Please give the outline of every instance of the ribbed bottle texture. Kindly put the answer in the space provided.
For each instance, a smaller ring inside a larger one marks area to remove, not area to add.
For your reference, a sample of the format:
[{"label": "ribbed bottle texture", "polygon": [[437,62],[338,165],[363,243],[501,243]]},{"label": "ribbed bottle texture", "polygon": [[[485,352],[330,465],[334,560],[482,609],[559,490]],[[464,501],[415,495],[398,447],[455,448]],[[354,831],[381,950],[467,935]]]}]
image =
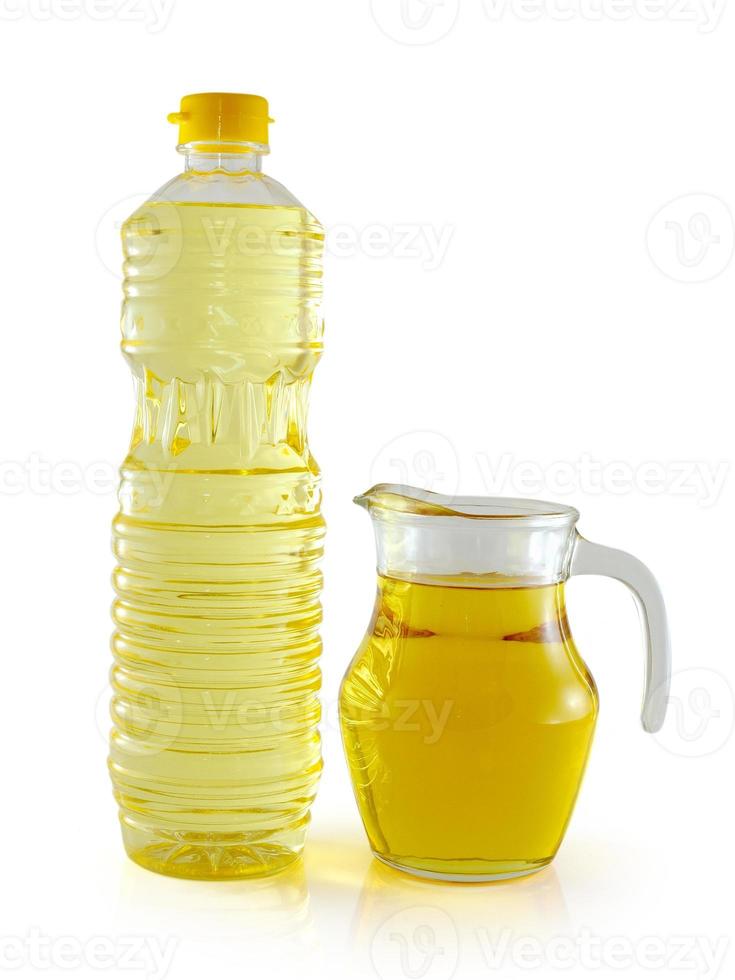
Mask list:
[{"label": "ribbed bottle texture", "polygon": [[128,854],[145,867],[184,877],[227,878],[270,873],[289,863],[301,850],[321,764],[319,740],[320,560],[323,539],[318,468],[308,449],[306,426],[310,381],[321,351],[322,325],[320,316],[322,228],[302,207],[152,202],[139,209],[124,225],[125,274],[121,345],[135,378],[137,401],[130,451],[121,469],[120,511],[114,523],[115,574],[113,698],[110,766]]}]

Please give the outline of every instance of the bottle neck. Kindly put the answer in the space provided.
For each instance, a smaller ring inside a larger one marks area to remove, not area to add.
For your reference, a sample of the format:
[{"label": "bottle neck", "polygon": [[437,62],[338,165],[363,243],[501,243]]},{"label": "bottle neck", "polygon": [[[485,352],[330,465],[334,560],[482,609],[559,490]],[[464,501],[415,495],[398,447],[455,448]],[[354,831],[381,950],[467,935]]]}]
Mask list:
[{"label": "bottle neck", "polygon": [[258,173],[262,171],[262,159],[270,150],[266,144],[244,142],[240,143],[210,144],[197,142],[180,145],[177,149],[185,158],[185,172],[205,173],[222,172],[234,174],[243,173]]}]

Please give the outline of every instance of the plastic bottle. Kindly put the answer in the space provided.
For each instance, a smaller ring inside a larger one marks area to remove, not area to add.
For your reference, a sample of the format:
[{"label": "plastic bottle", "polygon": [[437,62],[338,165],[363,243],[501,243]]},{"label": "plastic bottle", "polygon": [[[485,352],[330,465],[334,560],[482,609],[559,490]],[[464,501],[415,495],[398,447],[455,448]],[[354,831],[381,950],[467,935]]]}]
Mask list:
[{"label": "plastic bottle", "polygon": [[301,851],[321,764],[319,739],[320,561],[324,529],[320,511],[319,469],[307,446],[306,419],[312,374],[322,350],[321,290],[323,230],[316,220],[284,187],[261,172],[262,157],[268,153],[268,102],[257,96],[215,93],[187,96],[169,120],[179,124],[179,149],[186,161],[185,171],[166,184],[125,222],[122,234],[125,257],[122,350],[132,370],[138,399],[130,448],[121,469],[120,510],[114,523],[116,595],[110,768],[127,851],[134,861],[153,870],[182,877],[221,879],[273,873],[292,861]]}]

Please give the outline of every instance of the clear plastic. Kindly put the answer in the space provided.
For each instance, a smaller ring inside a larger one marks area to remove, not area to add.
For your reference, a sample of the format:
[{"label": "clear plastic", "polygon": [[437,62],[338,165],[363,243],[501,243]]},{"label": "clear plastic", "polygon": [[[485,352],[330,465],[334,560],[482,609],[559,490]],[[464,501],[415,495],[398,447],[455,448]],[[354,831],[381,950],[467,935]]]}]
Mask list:
[{"label": "clear plastic", "polygon": [[134,377],[137,399],[130,449],[121,469],[120,510],[113,528],[117,560],[110,768],[127,851],[135,861],[153,870],[182,877],[221,879],[273,873],[300,854],[321,766],[319,739],[320,560],[324,528],[320,512],[319,468],[309,449],[306,425],[311,376],[322,351],[321,289],[322,227],[294,196],[260,169],[266,146],[241,143],[202,153],[196,145],[182,147],[187,169],[159,190],[125,222],[122,233],[125,256],[122,349]]},{"label": "clear plastic", "polygon": [[422,876],[461,880],[485,880],[527,874],[549,864],[562,841],[583,776],[597,716],[597,694],[593,678],[575,646],[565,611],[564,582],[573,574],[607,574],[625,582],[633,592],[643,618],[647,654],[642,723],[651,732],[662,725],[667,703],[670,662],[668,629],[662,596],[651,573],[633,556],[584,541],[575,529],[579,514],[573,508],[536,501],[495,498],[447,497],[404,486],[379,485],[356,499],[372,516],[378,555],[378,591],[373,619],[341,686],[340,709],[343,737],[358,804],[374,853],[386,863]]}]

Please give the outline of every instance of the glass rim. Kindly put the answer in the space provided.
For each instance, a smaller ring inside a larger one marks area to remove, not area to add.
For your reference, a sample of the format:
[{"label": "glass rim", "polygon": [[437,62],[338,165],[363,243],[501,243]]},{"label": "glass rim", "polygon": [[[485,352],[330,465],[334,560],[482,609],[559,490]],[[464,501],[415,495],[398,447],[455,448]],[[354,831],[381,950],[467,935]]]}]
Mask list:
[{"label": "glass rim", "polygon": [[575,507],[548,501],[525,498],[464,495],[448,495],[406,485],[385,483],[375,485],[364,493],[355,497],[353,501],[369,510],[378,509],[408,516],[432,518],[453,518],[489,521],[518,521],[547,524],[576,524],[580,516]]}]

